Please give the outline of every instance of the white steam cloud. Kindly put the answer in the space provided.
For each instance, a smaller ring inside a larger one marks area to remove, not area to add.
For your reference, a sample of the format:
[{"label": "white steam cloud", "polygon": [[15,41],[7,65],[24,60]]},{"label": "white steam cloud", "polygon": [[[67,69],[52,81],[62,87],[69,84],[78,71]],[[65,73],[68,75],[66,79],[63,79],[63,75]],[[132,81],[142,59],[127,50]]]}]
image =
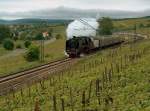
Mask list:
[{"label": "white steam cloud", "polygon": [[96,36],[96,30],[97,30],[99,25],[97,21],[95,20],[97,19],[91,18],[87,18],[83,19],[79,19],[74,21],[69,24],[67,30],[66,29],[67,34],[67,38],[70,39],[74,37],[74,36],[77,37],[84,37],[82,36],[88,37],[92,37]]}]

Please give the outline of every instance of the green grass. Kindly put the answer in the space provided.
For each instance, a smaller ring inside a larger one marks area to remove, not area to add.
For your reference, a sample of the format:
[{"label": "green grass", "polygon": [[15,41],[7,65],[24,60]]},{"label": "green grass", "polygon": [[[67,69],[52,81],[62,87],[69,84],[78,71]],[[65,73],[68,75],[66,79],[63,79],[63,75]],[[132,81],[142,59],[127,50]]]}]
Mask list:
[{"label": "green grass", "polygon": [[[22,48],[23,49],[15,50],[17,49],[13,50],[16,51],[15,53],[18,53],[20,51],[22,51],[22,52],[16,55],[13,53],[15,52],[5,50],[1,45],[0,48],[0,76],[1,76],[12,73],[26,69],[37,66],[37,65],[44,64],[38,61],[32,62],[27,62],[24,57],[25,53],[24,41],[23,40],[19,40],[15,42],[15,45],[20,44],[21,44]],[[53,37],[54,37],[58,34],[60,34],[62,37],[62,39],[57,40],[51,43],[45,45],[45,59],[44,63],[46,63],[52,61],[57,60],[64,57],[65,41],[65,27],[60,25],[61,26],[54,27],[50,27],[53,28]],[[38,42],[34,42],[33,40],[33,44],[37,45],[41,44]],[[47,29],[43,29],[41,30],[45,30]]]},{"label": "green grass", "polygon": [[[24,56],[24,53],[21,53],[16,56],[8,57],[6,56],[10,54],[11,56],[11,51],[6,51],[1,45],[0,47],[0,76],[14,72],[15,72],[28,68],[41,64],[40,62],[26,62],[23,56]],[[59,40],[46,46],[45,50],[46,54],[45,53],[46,59],[45,57],[45,62],[52,61],[59,58],[64,57],[64,54],[65,40],[63,39],[61,40]],[[114,21],[115,29],[122,28],[124,29],[128,29],[130,27],[135,25],[135,23],[140,23],[147,24],[148,22],[148,20],[146,19],[139,19],[135,20],[133,19],[129,20]],[[65,27],[60,25],[61,26],[53,27],[48,27],[48,29],[51,28],[53,29],[53,36],[54,38],[57,34],[61,34],[63,38],[65,38],[66,36],[65,31]],[[150,34],[149,30],[150,28],[139,28],[141,29],[137,29],[138,34],[139,33],[146,34]],[[22,41],[18,41],[14,44],[21,44],[23,49],[24,49],[24,42]],[[30,31],[35,32],[39,30],[47,30],[47,27],[40,29],[33,29]],[[122,25],[123,23],[123,27],[121,28],[120,25]],[[131,31],[132,33],[132,30]],[[4,57],[1,57],[2,56]]]},{"label": "green grass", "polygon": [[145,27],[140,27],[141,23],[143,26],[148,26],[146,25],[150,24],[150,18],[141,18],[137,19],[132,19],[122,20],[118,20],[113,22],[114,24],[115,30],[120,31],[124,31],[133,30],[136,24],[137,29],[142,29]]},{"label": "green grass", "polygon": [[[57,109],[61,110],[61,99],[65,100],[65,107],[66,111],[71,111],[72,107],[72,100],[73,102],[73,107],[75,111],[77,110],[88,109],[92,111],[98,110],[113,111],[149,111],[150,109],[149,86],[150,88],[149,79],[150,63],[149,59],[150,55],[150,41],[145,41],[130,45],[126,45],[115,49],[109,49],[99,52],[95,54],[81,59],[75,66],[71,68],[66,71],[56,74],[50,76],[49,80],[43,81],[30,87],[23,90],[16,93],[1,97],[0,100],[0,110],[3,111],[34,111],[35,102],[36,98],[38,98],[41,111],[46,111],[53,110],[53,96],[55,95],[57,99]],[[89,105],[86,103],[84,108],[81,103],[83,95],[82,97],[84,91],[85,93],[85,97],[87,101],[89,93],[91,83],[91,96]],[[110,81],[106,80],[106,74],[104,75],[105,68],[106,66],[109,73],[109,69],[113,69],[113,74]],[[96,80],[100,80],[100,86],[104,86],[99,92],[101,96],[96,96]],[[105,101],[109,98],[113,98],[113,103],[109,102],[109,103]],[[100,105],[98,104],[98,100],[100,100]],[[128,59],[124,59],[127,55]],[[112,64],[113,68],[110,68]],[[119,73],[118,70],[118,65],[119,67]]]},{"label": "green grass", "polygon": [[1,45],[0,47],[0,56],[2,56],[8,53],[10,52],[8,51],[6,51]]},{"label": "green grass", "polygon": [[[24,57],[25,54],[23,53],[20,54],[15,56],[9,57],[11,56],[6,57],[8,56],[1,58],[0,59],[0,76],[11,73],[22,70],[36,66],[40,64],[43,64],[38,61],[32,62],[27,62]],[[61,58],[64,57],[64,45],[65,47],[64,42],[65,44],[64,40],[65,41],[64,39],[59,39],[61,40],[56,40],[55,42],[48,44],[45,46],[45,63],[47,62],[56,60]]]}]

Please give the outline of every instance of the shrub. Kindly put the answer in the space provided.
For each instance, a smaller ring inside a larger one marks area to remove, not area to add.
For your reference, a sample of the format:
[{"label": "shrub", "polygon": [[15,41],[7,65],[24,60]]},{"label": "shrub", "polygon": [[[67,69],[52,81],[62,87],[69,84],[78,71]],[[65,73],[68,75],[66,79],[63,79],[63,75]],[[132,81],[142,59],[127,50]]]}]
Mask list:
[{"label": "shrub", "polygon": [[144,24],[140,23],[139,26],[139,28],[143,28],[144,26]]},{"label": "shrub", "polygon": [[102,35],[111,35],[112,33],[113,28],[114,28],[113,24],[112,19],[111,19],[107,17],[103,17],[100,21],[99,19],[99,25],[100,23],[99,28],[99,33]]},{"label": "shrub", "polygon": [[14,44],[13,40],[9,39],[5,39],[3,43],[3,47],[7,50],[13,50],[14,48]]},{"label": "shrub", "polygon": [[35,40],[43,40],[44,38],[42,33],[38,33],[35,37]]},{"label": "shrub", "polygon": [[28,40],[24,42],[24,46],[27,48],[29,48],[30,45],[31,47],[31,41]]},{"label": "shrub", "polygon": [[31,62],[34,61],[39,60],[40,56],[40,52],[39,47],[32,45],[28,48],[28,50],[25,57],[27,61]]},{"label": "shrub", "polygon": [[22,45],[21,44],[17,44],[16,47],[17,49],[21,49],[22,47]]},{"label": "shrub", "polygon": [[62,39],[62,35],[58,34],[57,34],[55,38],[58,39]]},{"label": "shrub", "polygon": [[0,28],[0,43],[1,43],[7,38],[12,38],[12,34],[9,28],[9,27],[1,25]]},{"label": "shrub", "polygon": [[150,23],[145,26],[150,27]]}]

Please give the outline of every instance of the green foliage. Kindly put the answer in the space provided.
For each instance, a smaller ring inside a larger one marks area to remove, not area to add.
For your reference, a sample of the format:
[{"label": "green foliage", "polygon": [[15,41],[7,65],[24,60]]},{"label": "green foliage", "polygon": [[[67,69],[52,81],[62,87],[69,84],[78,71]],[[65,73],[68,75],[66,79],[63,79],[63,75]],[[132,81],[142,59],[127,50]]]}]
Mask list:
[{"label": "green foliage", "polygon": [[13,37],[12,36],[12,34],[9,28],[5,26],[0,26],[0,44],[4,39],[9,38]]},{"label": "green foliage", "polygon": [[150,27],[150,23],[149,23],[145,26]]},{"label": "green foliage", "polygon": [[39,60],[40,56],[40,52],[39,47],[35,46],[36,45],[31,45],[28,50],[25,57],[27,61],[29,61],[30,62]]},{"label": "green foliage", "polygon": [[22,49],[22,46],[19,42],[16,46],[17,49]]},{"label": "green foliage", "polygon": [[42,33],[38,33],[35,37],[34,39],[37,40],[43,40],[44,38]]},{"label": "green foliage", "polygon": [[29,45],[30,47],[32,43],[30,42],[32,41],[27,40],[24,42],[24,46],[27,48],[29,48]]},{"label": "green foliage", "polygon": [[139,28],[143,28],[144,26],[144,24],[140,23],[139,26]]},{"label": "green foliage", "polygon": [[62,35],[58,34],[54,37],[58,40],[58,39],[62,39],[63,38]]},{"label": "green foliage", "polygon": [[112,33],[112,31],[114,27],[113,28],[113,23],[111,19],[107,17],[103,17],[102,20],[99,20],[99,25],[100,23],[99,28],[101,36],[102,35],[111,35]]},{"label": "green foliage", "polygon": [[9,39],[5,39],[3,42],[3,47],[7,50],[13,50],[14,48],[14,44],[13,40]]},{"label": "green foliage", "polygon": [[[150,68],[149,67],[150,61],[147,60],[150,56],[149,46],[150,46],[149,42],[145,41],[146,42],[142,43],[127,45],[112,49],[107,49],[92,55],[80,59],[73,67],[69,68],[69,70],[65,70],[61,72],[55,73],[49,71],[50,76],[49,76],[48,80],[43,80],[36,84],[15,93],[10,94],[6,96],[0,97],[0,110],[25,111],[29,111],[36,106],[40,106],[40,110],[49,111],[54,109],[61,110],[63,105],[65,111],[71,111],[72,109],[75,111],[107,111],[134,111],[132,110],[139,111],[149,111],[150,107],[149,94],[149,86],[150,88],[149,79],[149,73]],[[66,67],[71,64],[66,64]],[[64,105],[61,104],[64,103]]]}]

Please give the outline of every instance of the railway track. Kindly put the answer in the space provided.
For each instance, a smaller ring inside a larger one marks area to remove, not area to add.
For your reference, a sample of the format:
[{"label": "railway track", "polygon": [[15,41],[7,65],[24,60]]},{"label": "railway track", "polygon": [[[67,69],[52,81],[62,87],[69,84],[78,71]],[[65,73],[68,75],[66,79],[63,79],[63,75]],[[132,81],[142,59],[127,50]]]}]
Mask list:
[{"label": "railway track", "polygon": [[[52,62],[39,66],[26,70],[9,75],[1,77],[0,78],[0,96],[5,95],[13,91],[15,91],[21,89],[27,85],[31,85],[35,82],[37,82],[48,77],[50,77],[48,76],[54,73],[59,72],[69,67],[75,63],[76,61],[77,63],[77,59],[73,58],[75,59],[69,58],[65,58],[63,59]],[[107,46],[109,47],[105,47],[99,48],[102,49],[108,48],[113,46]],[[97,50],[93,50],[91,54],[95,53],[98,49]],[[115,45],[120,45],[121,43],[117,44]]]},{"label": "railway track", "polygon": [[10,75],[3,77],[0,78],[0,96],[5,95],[13,91],[15,91],[21,89],[23,86],[24,88],[26,84],[31,85],[35,82],[39,81],[47,77],[51,74],[64,70],[69,67],[75,63],[77,59],[65,58],[64,59],[48,63],[41,66],[37,67],[31,69],[16,73],[12,75]]}]

